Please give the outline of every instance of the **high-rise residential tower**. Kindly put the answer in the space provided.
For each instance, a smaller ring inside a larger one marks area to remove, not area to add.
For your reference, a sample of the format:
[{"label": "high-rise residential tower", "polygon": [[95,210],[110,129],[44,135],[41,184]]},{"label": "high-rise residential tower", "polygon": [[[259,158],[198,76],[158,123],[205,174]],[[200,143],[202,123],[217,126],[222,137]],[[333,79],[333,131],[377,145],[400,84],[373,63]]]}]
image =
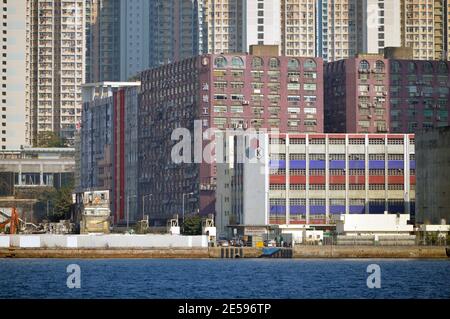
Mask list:
[{"label": "high-rise residential tower", "polygon": [[207,50],[207,43],[203,41],[208,31],[203,27],[204,7],[203,1],[199,0],[149,0],[150,12],[150,41],[149,45],[150,49],[150,66],[156,66],[195,56]]},{"label": "high-rise residential tower", "polygon": [[316,56],[316,34],[317,0],[281,0],[281,53],[285,55],[294,56],[307,56],[312,57]]},{"label": "high-rise residential tower", "polygon": [[413,48],[414,59],[419,59],[423,60],[430,59],[446,59],[450,58],[449,51],[450,40],[448,36],[450,20],[449,12],[450,6],[448,0],[401,0],[401,28],[402,46]]},{"label": "high-rise residential tower", "polygon": [[0,19],[1,37],[0,59],[1,65],[0,127],[0,149],[18,149],[22,145],[27,144],[26,133],[27,110],[29,101],[29,88],[28,75],[29,59],[27,38],[29,34],[27,29],[29,16],[29,1],[21,0],[5,0],[0,3],[1,13]]},{"label": "high-rise residential tower", "polygon": [[150,64],[149,55],[150,49],[149,45],[150,41],[149,30],[149,23],[150,25],[149,14],[150,2],[147,0],[129,0],[127,1],[121,1],[120,16],[120,80],[124,81],[138,75],[138,73],[148,68]]},{"label": "high-rise residential tower", "polygon": [[241,51],[243,47],[242,29],[243,27],[242,0],[205,0],[204,2],[205,28],[207,28],[207,34],[208,52],[211,53],[216,54]]},{"label": "high-rise residential tower", "polygon": [[120,77],[120,55],[121,51],[120,34],[120,20],[121,0],[86,0],[88,9],[87,20],[86,40],[87,44],[87,62],[86,69],[87,73],[86,82],[89,83],[107,81],[119,81]]},{"label": "high-rise residential tower", "polygon": [[40,132],[54,132],[63,138],[73,142],[75,128],[81,117],[81,86],[85,79],[85,50],[86,46],[85,29],[85,0],[30,0],[30,9],[30,73],[30,142],[34,145],[39,143]]},{"label": "high-rise residential tower", "polygon": [[351,57],[359,53],[379,54],[386,47],[397,47],[401,45],[400,32],[400,1],[376,0],[317,0],[317,54],[328,61],[334,61]]}]

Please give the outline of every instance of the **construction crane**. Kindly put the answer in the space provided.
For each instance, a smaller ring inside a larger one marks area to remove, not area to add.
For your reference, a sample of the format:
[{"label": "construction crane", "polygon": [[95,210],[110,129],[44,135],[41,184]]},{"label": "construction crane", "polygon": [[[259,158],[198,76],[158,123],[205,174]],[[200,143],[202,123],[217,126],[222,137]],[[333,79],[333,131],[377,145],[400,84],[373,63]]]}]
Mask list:
[{"label": "construction crane", "polygon": [[0,224],[0,231],[6,227],[6,225],[10,224],[10,226],[9,230],[10,234],[16,234],[17,231],[19,227],[19,220],[17,211],[16,207],[13,207],[11,213],[11,217],[5,221],[1,223]]}]

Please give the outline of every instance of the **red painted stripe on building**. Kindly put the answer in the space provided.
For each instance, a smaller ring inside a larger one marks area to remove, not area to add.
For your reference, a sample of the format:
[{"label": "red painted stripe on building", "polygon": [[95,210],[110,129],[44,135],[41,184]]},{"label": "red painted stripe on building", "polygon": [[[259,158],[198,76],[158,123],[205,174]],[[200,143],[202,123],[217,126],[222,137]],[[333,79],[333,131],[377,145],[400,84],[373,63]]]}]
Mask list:
[{"label": "red painted stripe on building", "polygon": [[306,176],[290,176],[290,183],[293,184],[306,184]]},{"label": "red painted stripe on building", "polygon": [[329,179],[330,184],[345,184],[345,176],[330,176]]},{"label": "red painted stripe on building", "polygon": [[385,184],[385,176],[369,176],[369,184]]},{"label": "red painted stripe on building", "polygon": [[326,180],[326,177],[324,176],[310,176],[310,184],[325,184]]},{"label": "red painted stripe on building", "polygon": [[[113,96],[113,123],[114,127],[117,127],[117,122],[116,101],[116,93],[114,93]],[[118,200],[114,199],[113,206],[114,223],[117,223],[119,218],[118,213],[117,201]],[[114,142],[113,145],[113,151],[114,157],[117,152],[118,152],[117,143],[118,138],[117,134],[117,130],[114,130],[113,135]],[[114,197],[112,198],[115,198],[117,193],[117,186],[116,181],[113,181],[113,185],[112,193]],[[118,164],[114,163],[113,172],[115,177],[116,175],[117,177],[117,165]]]},{"label": "red painted stripe on building", "polygon": [[125,164],[125,156],[124,152],[125,136],[124,132],[125,122],[125,95],[123,90],[119,90],[120,104],[120,128],[118,128],[120,133],[120,185],[121,189],[120,191],[121,197],[120,196],[121,203],[120,201],[121,211],[121,219],[124,219],[125,203]]},{"label": "red painted stripe on building", "polygon": [[282,175],[281,176],[275,175],[271,175],[270,178],[270,184],[285,184],[286,182],[286,176]]},{"label": "red painted stripe on building", "polygon": [[351,138],[365,138],[365,135],[363,134],[349,134],[348,137]]},{"label": "red painted stripe on building", "polygon": [[404,176],[388,176],[388,183],[391,184],[403,184],[404,182]]},{"label": "red painted stripe on building", "polygon": [[365,176],[349,176],[349,183],[352,184],[365,184]]},{"label": "red painted stripe on building", "polygon": [[416,183],[416,176],[410,176],[410,184],[415,185]]}]

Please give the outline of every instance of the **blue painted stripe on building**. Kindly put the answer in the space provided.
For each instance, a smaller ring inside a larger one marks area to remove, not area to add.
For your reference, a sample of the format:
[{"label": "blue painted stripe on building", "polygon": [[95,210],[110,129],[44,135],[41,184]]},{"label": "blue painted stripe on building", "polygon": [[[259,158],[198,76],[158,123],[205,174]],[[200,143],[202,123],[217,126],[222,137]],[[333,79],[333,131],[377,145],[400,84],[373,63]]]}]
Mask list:
[{"label": "blue painted stripe on building", "polygon": [[278,169],[276,168],[285,169],[286,167],[286,161],[284,160],[271,160],[270,159],[269,164],[270,169]]},{"label": "blue painted stripe on building", "polygon": [[391,169],[403,169],[404,167],[404,161],[396,160],[389,160],[388,163],[388,168]]},{"label": "blue painted stripe on building", "polygon": [[372,214],[384,213],[385,209],[385,205],[371,204],[369,202],[369,213]]},{"label": "blue painted stripe on building", "polygon": [[416,169],[416,162],[417,161],[414,160],[410,161],[410,169]]},{"label": "blue painted stripe on building", "polygon": [[324,206],[310,206],[310,214],[325,214],[326,212],[326,207]]},{"label": "blue painted stripe on building", "polygon": [[345,210],[345,205],[337,205],[333,206],[334,205],[330,206],[330,213],[333,214],[345,214],[346,208]]},{"label": "blue painted stripe on building", "polygon": [[394,205],[388,205],[388,209],[389,213],[404,213],[405,209],[405,205],[401,205],[398,204]]},{"label": "blue painted stripe on building", "polygon": [[290,161],[290,168],[293,169],[306,169],[306,160],[294,160]]},{"label": "blue painted stripe on building", "polygon": [[345,169],[345,161],[343,160],[332,160],[331,159],[329,168],[332,169]]},{"label": "blue painted stripe on building", "polygon": [[365,169],[365,161],[361,160],[350,160],[349,163],[349,168],[352,169]]},{"label": "blue painted stripe on building", "polygon": [[290,206],[290,214],[293,215],[297,215],[306,214],[306,206]]},{"label": "blue painted stripe on building", "polygon": [[381,160],[369,160],[369,169],[384,169],[385,167],[385,161]]},{"label": "blue painted stripe on building", "polygon": [[349,213],[356,214],[361,214],[365,213],[365,206],[361,205],[350,205],[349,208]]},{"label": "blue painted stripe on building", "polygon": [[310,169],[325,169],[326,165],[325,161],[317,160],[311,160],[310,163]]},{"label": "blue painted stripe on building", "polygon": [[270,214],[273,215],[285,215],[286,213],[286,207],[284,206],[270,206]]}]

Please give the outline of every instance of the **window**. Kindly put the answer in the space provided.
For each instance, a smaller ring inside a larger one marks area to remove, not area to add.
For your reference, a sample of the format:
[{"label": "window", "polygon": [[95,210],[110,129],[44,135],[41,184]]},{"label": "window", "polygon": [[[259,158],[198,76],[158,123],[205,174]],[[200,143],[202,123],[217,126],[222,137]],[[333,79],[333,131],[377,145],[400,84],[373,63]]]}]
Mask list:
[{"label": "window", "polygon": [[427,61],[425,63],[424,61],[423,68],[423,73],[428,74],[433,74],[433,66],[431,62]]},{"label": "window", "polygon": [[408,72],[411,74],[415,74],[417,71],[417,66],[415,62],[409,62],[408,65]]},{"label": "window", "polygon": [[397,138],[389,138],[388,141],[388,145],[403,145],[403,139]]},{"label": "window", "polygon": [[325,143],[325,139],[323,138],[310,138],[310,139],[309,143],[313,145],[324,145]]},{"label": "window", "polygon": [[232,63],[232,67],[238,68],[242,68],[244,66],[244,62],[243,62],[242,58],[238,57],[233,57],[232,60],[231,65]]},{"label": "window", "polygon": [[345,145],[345,138],[340,139],[334,138],[330,138],[329,140],[329,144],[336,145]]},{"label": "window", "polygon": [[290,190],[306,190],[306,185],[304,184],[290,184]]},{"label": "window", "polygon": [[390,64],[391,72],[392,73],[400,73],[401,67],[400,63],[397,61],[391,61],[391,66]]},{"label": "window", "polygon": [[352,145],[364,145],[365,143],[365,139],[363,138],[353,138],[349,139],[349,144]]},{"label": "window", "polygon": [[330,184],[329,186],[329,190],[345,190],[345,184]]},{"label": "window", "polygon": [[365,190],[365,185],[363,184],[349,184],[349,190]]},{"label": "window", "polygon": [[448,75],[448,67],[446,63],[444,62],[440,62],[438,66],[438,72],[439,74],[443,74]]},{"label": "window", "polygon": [[290,140],[290,144],[305,144],[305,139],[303,138],[304,139],[298,138],[291,138]]},{"label": "window", "polygon": [[270,58],[269,63],[269,67],[272,69],[279,68],[280,63],[278,59],[276,58]]},{"label": "window", "polygon": [[369,154],[369,160],[383,160],[384,162],[385,158],[385,154],[379,153],[381,154]]},{"label": "window", "polygon": [[291,70],[295,70],[299,69],[299,63],[297,59],[290,59],[288,63],[288,69]]},{"label": "window", "polygon": [[225,57],[221,56],[218,57],[217,56],[214,62],[215,67],[220,68],[226,67],[227,63],[227,61]]},{"label": "window", "polygon": [[285,190],[286,188],[286,184],[270,184],[270,190]]},{"label": "window", "polygon": [[370,184],[369,186],[369,190],[385,190],[385,185],[383,184]]},{"label": "window", "polygon": [[349,154],[349,160],[365,160],[365,154]]},{"label": "window", "polygon": [[345,160],[345,154],[329,154],[329,159],[332,160]]},{"label": "window", "polygon": [[309,190],[325,190],[325,184],[310,184],[309,186]]},{"label": "window", "polygon": [[291,153],[289,157],[291,161],[292,160],[306,160],[306,154],[302,153]]},{"label": "window", "polygon": [[370,65],[366,60],[362,60],[359,65],[360,70],[362,70],[366,71],[370,70]]},{"label": "window", "polygon": [[291,176],[305,176],[306,174],[306,170],[304,169],[290,169],[289,172]]},{"label": "window", "polygon": [[384,72],[385,66],[384,62],[379,60],[375,62],[375,68],[376,72],[380,72],[378,73]]},{"label": "window", "polygon": [[304,68],[307,69],[315,69],[316,67],[317,66],[315,61],[311,59],[307,59],[304,63]]},{"label": "window", "polygon": [[254,57],[252,61],[252,67],[255,68],[262,68],[263,66],[263,62],[262,58],[258,57]]}]

